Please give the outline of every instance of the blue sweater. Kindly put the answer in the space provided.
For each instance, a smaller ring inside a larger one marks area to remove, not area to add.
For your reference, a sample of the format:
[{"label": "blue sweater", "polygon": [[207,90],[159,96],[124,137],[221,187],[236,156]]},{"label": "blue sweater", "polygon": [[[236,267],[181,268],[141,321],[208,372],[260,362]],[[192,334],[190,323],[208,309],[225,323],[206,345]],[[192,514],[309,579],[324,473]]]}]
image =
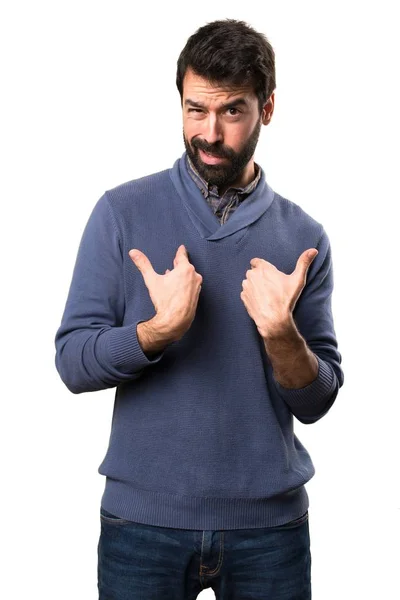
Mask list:
[{"label": "blue sweater", "polygon": [[[56,366],[64,384],[75,394],[116,387],[109,446],[98,472],[106,477],[102,507],[122,518],[151,525],[202,530],[270,527],[300,517],[310,505],[304,484],[315,474],[312,459],[293,431],[293,415],[303,423],[313,423],[325,415],[333,403],[344,380],[331,311],[333,276],[330,242],[323,226],[292,202],[275,193],[266,182],[264,171],[255,190],[244,200],[222,227],[186,169],[185,152],[172,168],[124,184],[106,192],[96,204],[83,233],[62,321],[56,336]],[[292,312],[297,328],[319,360],[318,378],[302,389],[285,389],[276,380],[262,340],[240,297],[242,281],[253,257],[264,258],[286,273],[291,274],[302,251],[314,247],[320,251],[309,268],[306,285]],[[164,275],[181,243],[185,245],[191,262],[204,278],[194,321],[184,336],[150,359],[144,354],[137,340],[136,325],[153,317],[155,311],[142,275],[127,254],[134,247],[146,253],[156,271]]]}]

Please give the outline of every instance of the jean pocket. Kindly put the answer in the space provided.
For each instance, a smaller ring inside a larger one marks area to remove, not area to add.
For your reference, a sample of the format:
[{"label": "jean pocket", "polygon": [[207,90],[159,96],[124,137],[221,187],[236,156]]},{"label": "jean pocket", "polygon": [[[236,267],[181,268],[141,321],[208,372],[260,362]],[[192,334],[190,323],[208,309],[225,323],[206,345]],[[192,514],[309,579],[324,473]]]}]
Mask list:
[{"label": "jean pocket", "polygon": [[287,523],[274,527],[274,529],[284,530],[289,529],[290,529],[301,526],[303,524],[309,519],[308,509],[305,514],[304,514],[300,517],[293,520]]},{"label": "jean pocket", "polygon": [[107,511],[102,507],[100,509],[100,516],[101,520],[108,523],[117,524],[128,524],[132,522],[128,520],[117,516]]}]

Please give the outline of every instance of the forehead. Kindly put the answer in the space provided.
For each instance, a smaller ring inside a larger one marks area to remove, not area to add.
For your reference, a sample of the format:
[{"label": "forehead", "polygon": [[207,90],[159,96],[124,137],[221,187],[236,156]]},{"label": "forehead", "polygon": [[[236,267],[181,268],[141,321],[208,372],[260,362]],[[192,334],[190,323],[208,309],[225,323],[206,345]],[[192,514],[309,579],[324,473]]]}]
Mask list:
[{"label": "forehead", "polygon": [[208,80],[196,74],[191,69],[187,69],[183,82],[183,94],[184,98],[190,97],[192,100],[200,99],[204,101],[219,101],[223,102],[233,99],[238,96],[245,98],[251,104],[256,100],[256,96],[251,85],[239,85],[231,86],[227,84],[218,84],[212,83]]}]

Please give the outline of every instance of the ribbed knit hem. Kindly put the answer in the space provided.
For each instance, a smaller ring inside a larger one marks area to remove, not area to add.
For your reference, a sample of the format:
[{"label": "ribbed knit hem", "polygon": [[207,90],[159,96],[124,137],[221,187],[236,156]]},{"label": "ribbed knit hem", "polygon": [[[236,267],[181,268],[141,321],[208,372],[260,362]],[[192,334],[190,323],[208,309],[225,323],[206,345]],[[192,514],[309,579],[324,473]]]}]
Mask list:
[{"label": "ribbed knit hem", "polygon": [[228,498],[183,496],[166,493],[153,492],[136,488],[129,483],[107,478],[105,489],[100,505],[107,511],[121,518],[139,523],[165,527],[184,529],[207,530],[240,529],[270,527],[280,525],[300,517],[306,512],[309,506],[309,499],[304,486],[272,498]]},{"label": "ribbed knit hem", "polygon": [[335,385],[335,374],[329,364],[322,360],[319,356],[315,355],[318,361],[319,366],[318,375],[316,379],[308,385],[302,388],[297,389],[285,388],[275,379],[274,380],[277,389],[280,395],[290,407],[296,408],[317,407],[325,405],[331,394]]},{"label": "ribbed knit hem", "polygon": [[137,335],[137,325],[145,320],[137,320],[133,325],[113,328],[108,332],[107,343],[107,348],[114,368],[126,372],[136,372],[148,366],[159,362],[164,354],[164,350],[155,355],[150,359],[145,355],[139,343]]}]

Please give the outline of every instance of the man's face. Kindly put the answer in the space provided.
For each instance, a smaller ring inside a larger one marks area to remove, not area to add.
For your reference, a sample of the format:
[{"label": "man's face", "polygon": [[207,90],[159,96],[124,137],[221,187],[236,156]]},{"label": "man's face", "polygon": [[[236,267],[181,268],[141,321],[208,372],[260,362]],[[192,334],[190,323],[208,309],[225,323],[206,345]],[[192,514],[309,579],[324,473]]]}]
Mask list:
[{"label": "man's face", "polygon": [[188,69],[183,82],[183,135],[186,151],[201,176],[208,182],[220,188],[240,181],[241,176],[253,157],[258,140],[262,123],[267,124],[272,114],[273,100],[269,103],[269,116],[266,123],[266,108],[260,116],[257,97],[250,86],[237,86],[233,88],[226,86],[214,86],[207,80]]}]

